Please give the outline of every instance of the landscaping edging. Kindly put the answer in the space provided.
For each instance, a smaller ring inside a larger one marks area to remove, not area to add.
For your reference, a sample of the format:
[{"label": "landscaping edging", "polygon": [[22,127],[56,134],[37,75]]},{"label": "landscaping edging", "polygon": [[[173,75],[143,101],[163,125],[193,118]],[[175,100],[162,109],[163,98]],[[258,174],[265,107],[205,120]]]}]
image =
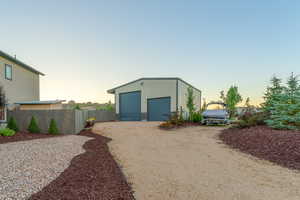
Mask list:
[{"label": "landscaping edging", "polygon": [[111,139],[93,133],[89,131],[85,131],[79,134],[80,135],[95,138],[85,143],[83,147],[87,152],[73,158],[69,167],[56,179],[37,193],[28,198],[32,200],[43,199],[70,199],[74,200],[78,199],[82,200],[89,199],[115,200],[119,199],[126,200],[134,200],[133,192],[130,186],[127,182],[121,170],[109,151],[107,144]]},{"label": "landscaping edging", "polygon": [[235,128],[224,129],[218,137],[226,144],[233,148],[249,154],[256,157],[270,161],[279,165],[287,168],[300,170],[300,131],[276,130],[270,128],[266,126],[257,126],[253,127],[241,129]]}]

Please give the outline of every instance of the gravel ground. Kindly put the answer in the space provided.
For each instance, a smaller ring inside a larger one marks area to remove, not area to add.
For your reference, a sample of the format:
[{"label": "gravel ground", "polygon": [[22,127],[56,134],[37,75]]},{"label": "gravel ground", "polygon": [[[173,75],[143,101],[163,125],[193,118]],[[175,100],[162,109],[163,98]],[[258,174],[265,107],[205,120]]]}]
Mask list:
[{"label": "gravel ground", "polygon": [[179,129],[170,131],[160,130],[157,122],[112,122],[108,123],[97,123],[93,130],[105,136],[113,138],[109,145],[111,151],[122,168],[128,180],[132,185],[136,199],[147,200],[155,200],[159,199],[170,200],[180,200],[184,199],[195,200],[278,200],[298,200],[300,196],[300,174],[296,171],[290,170],[232,149],[228,147],[219,140],[218,135],[223,128],[217,127],[192,127]]},{"label": "gravel ground", "polygon": [[0,200],[16,199],[19,200],[28,198],[34,193],[39,191],[48,184],[59,176],[69,165],[72,158],[79,154],[84,153],[83,144],[91,139],[87,137],[70,135],[71,136],[58,137],[43,139],[38,139],[27,141],[7,143],[5,144],[0,144]]}]

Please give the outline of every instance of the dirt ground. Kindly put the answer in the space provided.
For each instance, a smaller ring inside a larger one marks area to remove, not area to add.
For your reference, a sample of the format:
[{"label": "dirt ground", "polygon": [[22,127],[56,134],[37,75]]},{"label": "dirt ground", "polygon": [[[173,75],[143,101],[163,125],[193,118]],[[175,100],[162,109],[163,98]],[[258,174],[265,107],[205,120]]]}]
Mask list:
[{"label": "dirt ground", "polygon": [[218,127],[195,127],[185,128],[169,131],[161,130],[157,128],[158,122],[109,122],[95,124],[94,131],[113,139],[108,145],[115,158],[122,167],[127,178],[132,184],[136,199],[147,200],[181,200],[185,199],[194,200],[281,200],[295,200],[300,198],[300,173],[273,164],[267,161],[257,159],[251,156],[229,148],[219,140],[217,136],[222,128]]}]

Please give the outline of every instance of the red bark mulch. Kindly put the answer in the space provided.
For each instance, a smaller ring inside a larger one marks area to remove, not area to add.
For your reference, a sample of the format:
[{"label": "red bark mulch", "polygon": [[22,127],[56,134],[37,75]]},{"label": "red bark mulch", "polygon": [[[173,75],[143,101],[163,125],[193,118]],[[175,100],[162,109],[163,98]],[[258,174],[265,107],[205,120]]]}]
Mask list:
[{"label": "red bark mulch", "polygon": [[80,135],[91,137],[94,139],[87,141],[83,146],[86,152],[73,158],[69,167],[57,178],[39,192],[33,195],[28,199],[32,200],[80,200],[134,200],[133,192],[130,186],[127,182],[121,170],[110,153],[107,144],[111,139],[102,136],[88,131],[83,131]]},{"label": "red bark mulch", "polygon": [[270,128],[266,126],[258,126],[254,127],[246,128],[244,129],[232,128],[224,130],[222,132],[219,136],[222,141],[226,144],[233,148],[238,149],[243,152],[250,154],[259,158],[267,160],[277,164],[291,169],[295,169],[300,170],[300,131],[280,130],[275,130]]},{"label": "red bark mulch", "polygon": [[11,136],[0,136],[0,144],[2,144],[12,142],[23,141],[37,139],[53,137],[58,137],[63,135],[55,135],[40,133],[35,133],[21,132],[17,132],[15,135]]}]

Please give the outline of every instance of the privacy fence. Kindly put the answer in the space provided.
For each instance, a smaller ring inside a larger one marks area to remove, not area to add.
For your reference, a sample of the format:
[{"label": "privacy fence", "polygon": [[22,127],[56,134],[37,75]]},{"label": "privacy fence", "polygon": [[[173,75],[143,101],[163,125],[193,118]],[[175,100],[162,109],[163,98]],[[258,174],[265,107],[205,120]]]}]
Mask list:
[{"label": "privacy fence", "polygon": [[42,132],[47,133],[51,118],[55,120],[60,133],[67,134],[76,134],[80,132],[84,128],[86,120],[89,118],[94,117],[97,122],[112,121],[116,120],[117,118],[114,111],[98,110],[57,110],[17,110],[13,111],[8,111],[8,117],[14,117],[16,120],[19,127],[21,131],[25,131],[28,127],[30,121],[33,115],[37,120],[38,124]]}]

